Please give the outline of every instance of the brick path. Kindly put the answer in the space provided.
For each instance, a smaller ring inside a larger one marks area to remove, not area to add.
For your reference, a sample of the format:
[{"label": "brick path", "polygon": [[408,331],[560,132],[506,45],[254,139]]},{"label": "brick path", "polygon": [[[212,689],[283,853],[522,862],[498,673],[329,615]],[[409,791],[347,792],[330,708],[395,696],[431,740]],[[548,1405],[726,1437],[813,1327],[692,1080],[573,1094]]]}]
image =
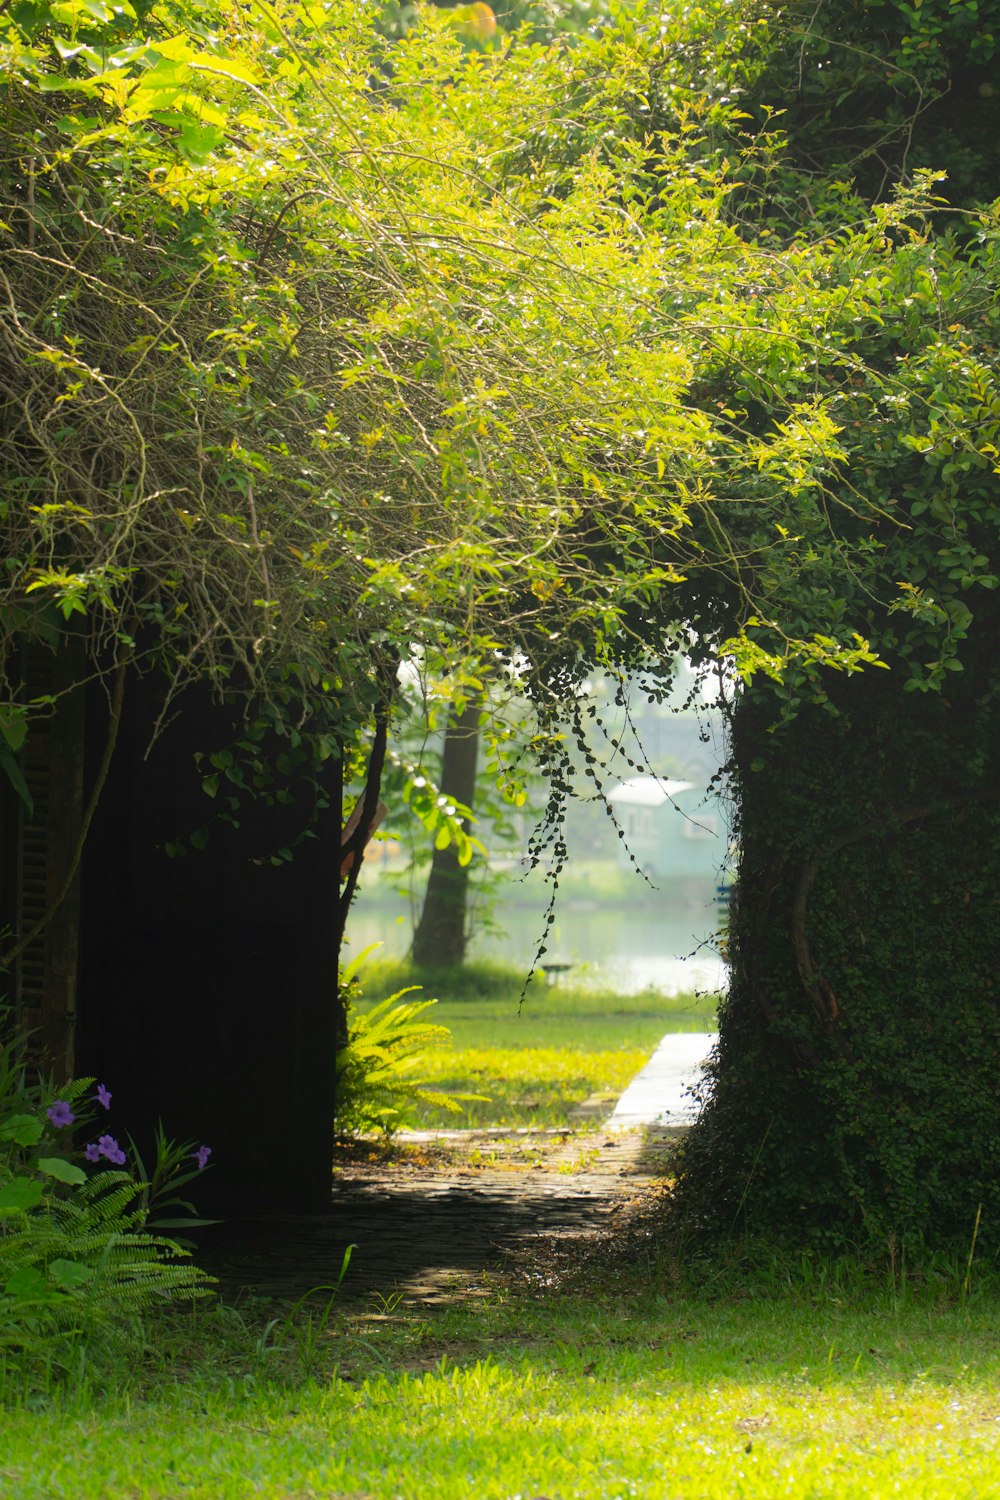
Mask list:
[{"label": "brick path", "polygon": [[230,1221],[200,1259],[221,1278],[226,1292],[245,1287],[270,1296],[293,1297],[336,1282],[346,1245],[356,1244],[341,1293],[342,1298],[400,1294],[404,1303],[429,1305],[487,1293],[492,1272],[553,1238],[591,1239],[607,1227],[611,1215],[662,1175],[664,1155],[677,1131],[649,1127],[615,1134],[600,1130],[590,1135],[545,1131],[474,1131],[403,1135],[389,1158],[373,1147],[356,1147],[344,1154],[336,1170],[332,1209],[329,1215]]}]

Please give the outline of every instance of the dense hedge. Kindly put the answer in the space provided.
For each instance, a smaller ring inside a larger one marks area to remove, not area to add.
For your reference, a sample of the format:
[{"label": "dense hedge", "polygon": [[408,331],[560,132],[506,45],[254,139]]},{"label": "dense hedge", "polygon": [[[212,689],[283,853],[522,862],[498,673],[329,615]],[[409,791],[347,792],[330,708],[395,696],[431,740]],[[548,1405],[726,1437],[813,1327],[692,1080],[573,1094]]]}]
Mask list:
[{"label": "dense hedge", "polygon": [[[1000,510],[995,448],[997,324],[990,223],[967,213],[997,189],[993,59],[1000,6],[927,3],[794,5],[771,15],[762,67],[745,79],[747,108],[759,122],[779,107],[788,147],[749,209],[784,233],[822,221],[841,190],[856,204],[883,199],[919,167],[935,170],[943,208],[912,237],[888,227],[883,309],[853,345],[870,362],[854,408],[839,408],[851,459],[832,488],[844,505],[831,523],[845,543],[840,562],[802,551],[794,582],[804,611],[822,601],[831,620],[858,616],[887,669],[820,683],[756,680],[734,706],[730,770],[742,852],[730,937],[733,968],[702,1118],[683,1148],[678,1199],[687,1227],[714,1240],[733,1230],[825,1249],[861,1244],[890,1253],[969,1241],[981,1212],[980,1240],[1000,1243],[1000,1013],[995,992],[1000,946],[1000,671],[996,658]],[[947,437],[950,381],[961,367],[974,368],[977,393]],[[893,371],[910,396],[893,401]],[[861,493],[870,508],[850,515]],[[872,368],[888,383],[875,393]]]},{"label": "dense hedge", "polygon": [[717,1234],[736,1228],[831,1248],[859,1241],[903,1245],[967,1241],[982,1204],[984,1237],[1000,1240],[1000,1118],[996,1092],[1000,1036],[996,978],[1000,954],[1000,678],[988,644],[996,617],[983,627],[978,662],[946,696],[901,694],[891,676],[871,673],[841,686],[836,717],[812,707],[776,734],[763,696],[743,704],[735,719],[734,770],[738,782],[743,853],[732,923],[733,980],[722,1014],[711,1101],[685,1149],[682,1198],[690,1222]]}]

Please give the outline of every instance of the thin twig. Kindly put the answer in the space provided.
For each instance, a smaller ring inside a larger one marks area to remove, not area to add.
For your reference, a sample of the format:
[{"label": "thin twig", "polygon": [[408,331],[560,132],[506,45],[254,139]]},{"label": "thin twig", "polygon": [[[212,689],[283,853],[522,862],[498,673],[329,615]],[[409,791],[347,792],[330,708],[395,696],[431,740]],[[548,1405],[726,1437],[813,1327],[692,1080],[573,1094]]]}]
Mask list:
[{"label": "thin twig", "polygon": [[369,830],[376,814],[388,741],[389,703],[387,698],[377,707],[375,715],[375,730],[363,798],[362,813],[351,838],[341,851],[343,859],[353,853],[353,859],[348,871],[347,882],[340,897],[340,910],[342,930],[353,898],[364,857],[364,849]]}]

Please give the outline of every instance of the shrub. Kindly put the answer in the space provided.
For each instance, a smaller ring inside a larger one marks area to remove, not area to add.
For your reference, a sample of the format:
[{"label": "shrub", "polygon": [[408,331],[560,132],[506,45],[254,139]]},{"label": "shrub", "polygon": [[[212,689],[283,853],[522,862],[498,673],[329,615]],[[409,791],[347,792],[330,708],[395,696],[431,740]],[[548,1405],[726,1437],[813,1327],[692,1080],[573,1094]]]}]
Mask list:
[{"label": "shrub", "polygon": [[438,1002],[434,999],[406,1000],[402,998],[419,990],[419,986],[406,986],[363,1013],[355,1008],[360,995],[360,970],[373,948],[364,949],[342,973],[342,991],[348,1018],[348,1041],[337,1053],[337,1128],[341,1134],[357,1134],[377,1129],[390,1135],[404,1123],[408,1111],[418,1104],[432,1104],[458,1114],[462,1103],[485,1098],[481,1095],[445,1093],[430,1088],[418,1075],[430,1049],[450,1045],[451,1030],[426,1018],[426,1012]]},{"label": "shrub", "polygon": [[0,1352],[6,1372],[19,1371],[15,1384],[31,1383],[33,1370],[67,1371],[85,1349],[101,1342],[114,1343],[135,1334],[145,1313],[176,1300],[206,1294],[211,1279],[187,1261],[188,1250],[147,1227],[151,1212],[198,1170],[186,1158],[204,1163],[206,1147],[197,1151],[159,1139],[157,1166],[151,1180],[141,1165],[130,1170],[125,1152],[115,1137],[101,1129],[84,1148],[75,1141],[100,1110],[110,1109],[111,1093],[92,1078],[77,1079],[55,1090],[49,1082],[29,1083],[23,1066],[24,1036],[0,1044]]}]

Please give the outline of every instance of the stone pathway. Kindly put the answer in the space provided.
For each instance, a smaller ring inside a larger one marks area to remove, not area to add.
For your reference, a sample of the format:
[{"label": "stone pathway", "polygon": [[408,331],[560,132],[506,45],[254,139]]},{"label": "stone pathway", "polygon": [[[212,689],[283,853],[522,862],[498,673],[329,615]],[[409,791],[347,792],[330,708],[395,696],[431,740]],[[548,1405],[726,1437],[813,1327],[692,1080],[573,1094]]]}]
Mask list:
[{"label": "stone pathway", "polygon": [[514,1257],[555,1238],[589,1239],[602,1233],[613,1210],[639,1195],[662,1174],[664,1153],[674,1132],[587,1135],[551,1132],[450,1132],[440,1138],[400,1133],[390,1154],[366,1144],[344,1152],[335,1173],[331,1212],[325,1215],[231,1220],[210,1236],[198,1259],[221,1280],[224,1293],[231,1297],[244,1289],[270,1297],[293,1298],[336,1283],[348,1244],[355,1246],[340,1292],[341,1299],[378,1295],[412,1304],[435,1304],[488,1294],[491,1276]]},{"label": "stone pathway", "polygon": [[401,1132],[390,1148],[363,1142],[342,1147],[335,1169],[331,1211],[324,1215],[229,1221],[210,1237],[200,1257],[230,1296],[244,1288],[266,1296],[293,1298],[336,1284],[348,1245],[355,1246],[339,1294],[342,1299],[373,1296],[414,1305],[430,1305],[489,1294],[492,1275],[516,1259],[529,1258],[557,1240],[594,1240],[607,1229],[611,1216],[665,1175],[670,1150],[691,1119],[690,1101],[681,1092],[715,1038],[687,1035],[667,1038],[618,1103],[604,1128],[588,1134],[557,1130]]}]

